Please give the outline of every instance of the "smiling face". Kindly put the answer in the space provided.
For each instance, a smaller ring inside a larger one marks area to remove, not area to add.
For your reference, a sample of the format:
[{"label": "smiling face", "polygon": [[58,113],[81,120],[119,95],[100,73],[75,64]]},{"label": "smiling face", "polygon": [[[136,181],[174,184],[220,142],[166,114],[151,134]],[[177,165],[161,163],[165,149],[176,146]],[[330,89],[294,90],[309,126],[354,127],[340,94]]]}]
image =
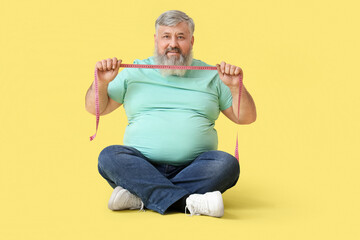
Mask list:
[{"label": "smiling face", "polygon": [[[163,65],[184,65],[186,66],[191,65],[192,59],[192,47],[194,42],[194,38],[191,34],[189,30],[188,24],[185,22],[181,22],[174,26],[164,26],[160,25],[157,30],[157,32],[154,36],[155,46],[155,50],[154,55],[156,64]],[[183,76],[187,70],[178,69],[160,69],[161,73],[165,76],[170,75],[174,75]]]},{"label": "smiling face", "polygon": [[157,46],[158,51],[158,55],[165,55],[169,58],[175,57],[178,59],[181,53],[184,56],[188,55],[192,49],[193,44],[194,42],[194,38],[191,34],[187,22],[181,22],[174,26],[159,26],[155,35],[154,33],[155,46]]}]

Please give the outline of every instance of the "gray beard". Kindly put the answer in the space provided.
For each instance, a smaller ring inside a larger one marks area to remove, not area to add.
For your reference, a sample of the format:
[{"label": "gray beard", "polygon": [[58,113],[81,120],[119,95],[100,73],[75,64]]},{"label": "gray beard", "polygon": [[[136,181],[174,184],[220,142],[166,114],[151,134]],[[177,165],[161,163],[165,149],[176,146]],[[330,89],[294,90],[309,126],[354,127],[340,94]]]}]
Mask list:
[{"label": "gray beard", "polygon": [[[154,55],[154,60],[157,66],[158,65],[169,65],[186,66],[190,66],[192,62],[193,58],[192,48],[188,55],[183,55],[180,51],[180,57],[174,56],[168,57],[166,54],[166,50],[164,54],[165,55],[159,55],[157,45],[155,46]],[[159,69],[161,74],[165,77],[170,75],[174,75],[179,76],[181,77],[185,75],[186,71],[185,69]]]}]

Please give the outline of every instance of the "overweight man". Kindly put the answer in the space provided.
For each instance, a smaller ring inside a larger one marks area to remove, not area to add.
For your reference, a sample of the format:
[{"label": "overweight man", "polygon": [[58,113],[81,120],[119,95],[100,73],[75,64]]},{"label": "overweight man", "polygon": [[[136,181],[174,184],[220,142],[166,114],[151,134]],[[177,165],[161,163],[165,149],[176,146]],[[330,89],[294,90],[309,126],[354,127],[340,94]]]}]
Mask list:
[{"label": "overweight man", "polygon": [[[253,99],[244,86],[242,87],[240,112],[238,114],[239,78],[243,73],[241,68],[224,62],[217,64],[217,71],[170,69],[151,69],[127,68],[118,72],[122,60],[113,57],[97,62],[100,115],[106,115],[123,105],[128,121],[122,145],[111,145],[102,150],[98,159],[98,169],[100,174],[114,189],[108,203],[108,208],[112,210],[141,209],[147,208],[162,214],[171,211],[188,212],[192,215],[204,215],[222,218],[224,211],[222,193],[237,183],[240,171],[238,160],[229,153],[217,150],[218,142],[217,132],[214,128],[216,120],[221,112],[229,119],[237,124],[250,124],[256,120],[256,109]],[[134,64],[196,66],[211,66],[202,61],[193,59],[192,50],[194,43],[194,21],[182,11],[173,10],[162,13],[156,21],[154,39],[155,46],[154,55],[144,60],[135,60]],[[86,110],[95,115],[95,88],[93,82],[86,94]]]}]

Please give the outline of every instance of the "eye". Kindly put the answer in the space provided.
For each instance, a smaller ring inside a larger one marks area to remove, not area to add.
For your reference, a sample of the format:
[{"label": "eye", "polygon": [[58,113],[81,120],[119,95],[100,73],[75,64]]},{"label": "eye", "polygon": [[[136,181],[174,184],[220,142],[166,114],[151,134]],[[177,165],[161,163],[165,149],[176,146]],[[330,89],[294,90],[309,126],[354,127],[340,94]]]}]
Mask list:
[{"label": "eye", "polygon": [[184,39],[184,37],[182,36],[178,36],[178,39]]},{"label": "eye", "polygon": [[163,38],[167,38],[166,39],[170,37],[168,35],[164,35]]}]

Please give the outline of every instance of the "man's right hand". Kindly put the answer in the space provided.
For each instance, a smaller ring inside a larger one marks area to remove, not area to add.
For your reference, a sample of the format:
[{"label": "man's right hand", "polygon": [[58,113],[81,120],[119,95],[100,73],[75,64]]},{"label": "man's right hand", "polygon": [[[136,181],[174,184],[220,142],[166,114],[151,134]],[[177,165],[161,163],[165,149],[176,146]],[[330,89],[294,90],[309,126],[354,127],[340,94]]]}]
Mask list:
[{"label": "man's right hand", "polygon": [[96,67],[98,70],[98,78],[99,82],[107,84],[111,82],[117,75],[122,61],[120,58],[119,60],[115,57],[111,59],[110,58],[106,59],[101,60],[103,61],[99,61],[96,63]]}]

